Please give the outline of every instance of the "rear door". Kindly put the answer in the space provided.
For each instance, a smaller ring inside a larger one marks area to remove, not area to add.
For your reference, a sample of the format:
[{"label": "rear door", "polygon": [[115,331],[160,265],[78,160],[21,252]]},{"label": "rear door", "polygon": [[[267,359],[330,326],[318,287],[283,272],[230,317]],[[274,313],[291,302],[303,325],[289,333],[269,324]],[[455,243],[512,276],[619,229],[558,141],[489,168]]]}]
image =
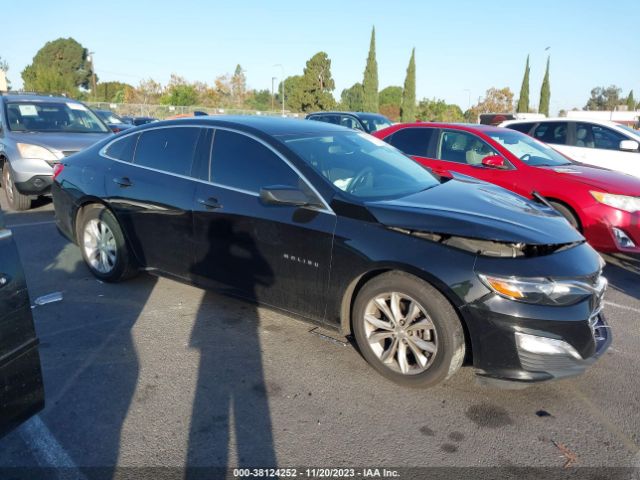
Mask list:
[{"label": "rear door", "polygon": [[435,159],[438,129],[425,127],[409,127],[397,130],[390,135],[384,138],[384,141],[390,144],[406,154],[411,156],[421,164],[429,168],[435,173],[442,176],[450,176],[445,165]]},{"label": "rear door", "polygon": [[38,348],[38,342],[35,331],[25,279],[18,252],[10,231],[4,228],[2,213],[0,211],[0,437],[39,411],[44,407],[44,392]]},{"label": "rear door", "polygon": [[[195,191],[194,160],[202,156],[208,157],[211,130],[193,126],[176,126],[147,129],[141,132],[134,148],[133,161],[113,161],[106,179],[107,198],[120,223],[137,259],[147,268],[156,269],[181,277],[187,277],[193,259],[192,218],[191,208]],[[109,147],[104,154],[111,157]],[[111,148],[118,146],[116,141]]]},{"label": "rear door", "polygon": [[562,121],[551,121],[547,122],[540,122],[533,130],[530,135],[538,140],[550,145],[555,149],[572,159],[579,160],[577,157],[578,153],[573,145],[572,139],[574,135],[574,122]]}]

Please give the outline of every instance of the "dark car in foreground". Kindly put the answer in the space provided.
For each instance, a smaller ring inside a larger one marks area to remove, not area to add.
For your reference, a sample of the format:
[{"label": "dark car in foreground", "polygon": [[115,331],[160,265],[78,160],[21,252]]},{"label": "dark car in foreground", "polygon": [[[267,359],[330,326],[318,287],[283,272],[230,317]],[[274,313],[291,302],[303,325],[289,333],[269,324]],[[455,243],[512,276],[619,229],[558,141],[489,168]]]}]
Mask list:
[{"label": "dark car in foreground", "polygon": [[435,123],[415,123],[394,126],[373,134],[407,154],[439,175],[448,176],[456,172],[496,184],[529,198],[542,196],[576,228],[582,233],[593,247],[602,252],[640,254],[640,179],[617,172],[572,161],[547,145],[518,131],[494,126]]},{"label": "dark car in foreground", "polygon": [[611,338],[601,311],[606,280],[602,276],[602,259],[556,211],[492,185],[466,177],[439,179],[397,150],[372,136],[326,123],[256,117],[204,117],[153,123],[99,144],[57,166],[53,191],[57,224],[62,233],[79,245],[90,272],[103,281],[121,281],[142,269],[245,297],[353,335],[364,358],[381,374],[403,385],[431,386],[453,375],[466,360],[485,380],[512,380],[521,384],[579,374],[608,348]]},{"label": "dark car in foreground", "polygon": [[304,119],[309,120],[320,121],[370,133],[386,128],[392,125],[392,121],[382,114],[363,112],[351,112],[327,111],[325,112],[317,112],[309,114]]},{"label": "dark car in foreground", "polygon": [[4,218],[0,210],[0,437],[39,411],[44,407],[44,392],[38,348],[38,343],[33,322],[29,297],[22,267],[16,246],[11,231],[4,227]]},{"label": "dark car in foreground", "polygon": [[2,186],[5,192],[9,207],[13,210],[28,210],[31,206],[31,200],[37,196],[48,195],[50,191],[53,168],[61,159],[73,154],[107,136],[112,135],[104,123],[88,108],[83,104],[70,98],[31,94],[10,93],[0,95],[0,167],[2,171]]}]

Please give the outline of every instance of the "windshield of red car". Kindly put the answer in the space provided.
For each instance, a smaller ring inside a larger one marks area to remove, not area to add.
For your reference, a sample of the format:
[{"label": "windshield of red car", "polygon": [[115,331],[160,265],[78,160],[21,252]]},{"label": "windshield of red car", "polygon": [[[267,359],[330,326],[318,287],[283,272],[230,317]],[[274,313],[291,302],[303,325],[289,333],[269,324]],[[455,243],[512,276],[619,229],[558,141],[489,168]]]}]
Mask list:
[{"label": "windshield of red car", "polygon": [[485,132],[488,136],[501,145],[527,165],[532,166],[558,166],[572,164],[569,160],[549,146],[529,136],[519,132],[507,129],[497,131],[489,131]]}]

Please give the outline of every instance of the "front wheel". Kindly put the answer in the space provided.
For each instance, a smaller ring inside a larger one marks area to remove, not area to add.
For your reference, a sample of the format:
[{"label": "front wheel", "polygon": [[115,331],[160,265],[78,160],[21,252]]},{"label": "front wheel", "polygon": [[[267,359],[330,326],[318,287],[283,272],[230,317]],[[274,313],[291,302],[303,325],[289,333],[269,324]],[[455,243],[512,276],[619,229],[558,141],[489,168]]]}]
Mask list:
[{"label": "front wheel", "polygon": [[117,282],[133,276],[137,272],[132,259],[121,229],[117,221],[111,212],[100,205],[91,205],[82,212],[80,225],[78,231],[78,242],[82,250],[84,260],[91,272],[99,279],[108,282]]},{"label": "front wheel", "polygon": [[20,193],[16,188],[10,166],[7,161],[4,163],[2,174],[3,185],[9,207],[15,211],[23,211],[31,208],[31,197]]},{"label": "front wheel", "polygon": [[431,387],[449,378],[461,367],[465,354],[464,332],[458,316],[445,297],[430,285],[414,276],[401,272],[389,272],[374,278],[362,288],[355,301],[352,317],[354,337],[363,356],[379,373],[398,384],[414,387]]}]

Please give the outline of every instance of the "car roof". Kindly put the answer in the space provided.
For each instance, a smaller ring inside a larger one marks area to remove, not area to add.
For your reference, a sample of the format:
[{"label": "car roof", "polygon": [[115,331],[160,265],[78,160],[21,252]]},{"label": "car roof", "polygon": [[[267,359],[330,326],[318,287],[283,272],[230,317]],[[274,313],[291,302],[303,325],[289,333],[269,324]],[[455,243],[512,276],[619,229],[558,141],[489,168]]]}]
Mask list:
[{"label": "car roof", "polygon": [[[312,122],[296,119],[264,116],[218,115],[200,116],[168,120],[149,124],[149,128],[157,128],[163,125],[184,125],[188,124],[206,126],[225,126],[247,131],[251,130],[272,136],[288,135],[293,134],[320,134],[332,132],[349,132],[353,133],[353,129],[348,128],[324,122]],[[146,125],[140,128],[144,129]]]},{"label": "car roof", "polygon": [[355,117],[362,116],[377,116],[384,117],[384,115],[379,113],[371,112],[365,112],[343,111],[319,111],[317,112],[313,112],[308,114],[307,116],[316,115],[337,115],[339,114],[357,116]]},{"label": "car roof", "polygon": [[501,131],[502,129],[496,126],[472,123],[453,123],[431,122],[416,122],[412,123],[408,123],[393,125],[387,129],[396,129],[411,127],[445,128],[461,130],[490,131]]},{"label": "car roof", "polygon": [[620,124],[612,121],[589,118],[573,117],[551,117],[549,118],[540,119],[520,120],[508,120],[501,123],[501,125],[505,125],[528,123],[536,123],[559,122],[585,122],[602,125],[604,126],[615,127],[619,126]]},{"label": "car roof", "polygon": [[19,101],[28,102],[39,102],[44,103],[51,102],[60,103],[58,102],[75,103],[82,103],[77,100],[71,98],[60,96],[47,95],[29,94],[12,94],[3,94],[1,98],[7,99],[5,101],[16,102],[21,102]]}]

